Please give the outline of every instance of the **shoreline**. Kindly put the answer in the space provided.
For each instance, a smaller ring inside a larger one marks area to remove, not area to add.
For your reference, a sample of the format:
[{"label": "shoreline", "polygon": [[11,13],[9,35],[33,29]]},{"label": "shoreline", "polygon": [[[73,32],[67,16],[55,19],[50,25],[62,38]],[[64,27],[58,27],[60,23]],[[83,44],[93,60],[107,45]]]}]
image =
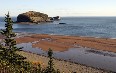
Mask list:
[{"label": "shoreline", "polygon": [[[69,35],[57,34],[48,34],[44,33],[46,34],[42,33],[32,33],[28,32],[30,33],[26,32],[16,32],[14,33],[20,34],[29,34],[30,36],[30,34],[34,35],[35,34],[43,35],[47,35],[60,36],[64,36],[77,37],[81,37],[92,38],[96,38],[94,39],[98,38],[99,40],[99,38],[104,39],[114,39],[115,41],[116,38],[106,37],[99,37],[89,36],[85,36],[73,35]],[[28,36],[29,35],[27,35],[27,36]]]},{"label": "shoreline", "polygon": [[[53,48],[54,51],[65,51],[71,48],[75,48],[75,46],[78,47],[78,46],[85,47],[89,48],[94,49],[105,51],[112,52],[116,53],[116,48],[115,50],[116,44],[116,39],[100,38],[89,37],[77,36],[69,36],[65,35],[67,36],[61,35],[56,35],[40,34],[32,34],[34,33],[30,34],[26,33],[26,34],[24,37],[23,35],[20,37],[16,38],[17,44],[24,43],[32,42],[30,43],[34,44],[32,46],[35,48],[42,48],[43,50],[47,50],[49,48]],[[36,40],[36,43],[32,43],[33,42],[35,42]],[[45,44],[46,46],[46,47],[44,46]]]},{"label": "shoreline", "polygon": [[[75,72],[80,73],[113,73],[111,71],[105,70],[98,68],[96,68],[84,65],[77,63],[67,61],[60,59],[53,58],[54,65],[55,69],[59,69],[61,72],[62,73],[64,72],[65,73]],[[47,65],[49,59],[48,58],[48,57],[41,55],[30,52],[24,51],[19,51],[21,52],[16,52],[19,54],[25,57],[27,57],[26,61],[33,63],[34,62],[41,64],[41,65],[44,69]]]},{"label": "shoreline", "polygon": [[104,37],[99,37],[89,36],[85,36],[73,35],[69,35],[57,34],[50,34],[38,33],[33,33],[21,32],[15,32],[17,35],[26,34],[26,36],[29,36],[37,34],[40,35],[46,35],[57,36],[61,36],[72,37],[76,37],[89,38],[102,39],[107,39],[116,40],[116,38]]},{"label": "shoreline", "polygon": [[[110,70],[104,69],[97,67],[88,66],[88,65],[75,62],[74,62],[67,60],[62,59],[53,57],[54,60],[67,62],[74,64],[83,66],[90,67],[97,70],[106,71],[110,71]],[[39,56],[45,57],[48,58],[47,56],[41,54],[35,53],[28,51],[23,51],[25,50],[21,51],[22,52],[28,53],[29,54],[33,54]],[[19,54],[21,53],[19,52],[18,52]],[[30,61],[29,59],[28,61]],[[23,54],[22,53],[22,55],[23,55]],[[24,54],[24,56],[25,56],[25,55]],[[111,72],[112,72],[113,71],[111,71]]]}]

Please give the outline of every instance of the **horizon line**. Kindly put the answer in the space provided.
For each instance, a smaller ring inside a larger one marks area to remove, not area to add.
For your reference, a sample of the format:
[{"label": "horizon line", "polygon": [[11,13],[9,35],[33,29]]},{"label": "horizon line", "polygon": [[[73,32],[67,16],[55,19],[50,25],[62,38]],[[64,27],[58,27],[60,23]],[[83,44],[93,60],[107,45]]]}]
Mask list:
[{"label": "horizon line", "polygon": [[[116,16],[103,16],[105,15],[101,16],[91,16],[85,15],[87,16],[59,16],[62,17],[116,17]],[[12,17],[18,17],[16,16],[9,16]],[[4,16],[0,16],[1,17],[5,17],[5,14]],[[53,16],[48,16],[51,17]],[[56,16],[57,16],[57,15],[56,14]]]}]

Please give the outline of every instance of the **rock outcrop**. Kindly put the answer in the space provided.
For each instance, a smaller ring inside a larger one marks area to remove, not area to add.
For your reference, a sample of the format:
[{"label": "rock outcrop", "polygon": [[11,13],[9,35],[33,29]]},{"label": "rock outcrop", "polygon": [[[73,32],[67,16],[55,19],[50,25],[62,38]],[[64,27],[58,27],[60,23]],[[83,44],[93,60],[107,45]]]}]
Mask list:
[{"label": "rock outcrop", "polygon": [[46,22],[50,22],[51,21],[47,14],[42,13],[33,11],[28,11],[30,12],[23,13],[18,15],[17,18],[17,22],[24,22],[37,23]]},{"label": "rock outcrop", "polygon": [[50,20],[55,21],[56,21],[60,20],[60,17],[58,16],[54,17],[51,17]]}]

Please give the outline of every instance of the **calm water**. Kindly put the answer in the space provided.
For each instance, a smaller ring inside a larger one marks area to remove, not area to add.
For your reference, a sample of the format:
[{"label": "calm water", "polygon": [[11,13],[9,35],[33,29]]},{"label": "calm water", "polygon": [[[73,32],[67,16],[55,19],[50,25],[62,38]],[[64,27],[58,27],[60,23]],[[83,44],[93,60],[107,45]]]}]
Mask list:
[{"label": "calm water", "polygon": [[[77,36],[84,36],[99,37],[112,38],[116,38],[116,17],[62,17],[60,21],[58,21],[51,23],[42,23],[42,25],[34,25],[30,24],[30,25],[25,24],[21,25],[23,24],[19,25],[21,24],[16,24],[12,27],[14,27],[14,31],[19,32],[37,33],[50,34],[66,35]],[[0,18],[0,29],[3,29],[4,28],[4,24],[3,19],[5,18]],[[67,24],[58,24],[61,22],[65,23]],[[13,18],[14,21],[16,21],[16,18]]]},{"label": "calm water", "polygon": [[[54,34],[63,35],[80,36],[84,36],[97,37],[112,38],[116,38],[116,17],[62,17],[60,21],[56,21],[52,23],[42,23],[42,25],[38,24],[32,25],[34,24],[14,24],[13,27],[15,32],[26,32],[31,33]],[[78,63],[84,64],[90,66],[96,67],[109,70],[116,71],[116,53],[102,51],[92,50],[89,48],[85,48],[81,47],[77,49],[73,48],[63,52],[55,51],[54,52],[54,57],[57,58],[66,60]],[[44,55],[46,55],[46,51],[44,51],[40,49],[36,48],[32,48],[31,43],[23,43],[18,45],[18,46],[24,47],[23,50],[28,51],[39,54]],[[4,24],[5,24],[3,20],[4,20],[4,18],[0,18],[0,29],[4,29]],[[16,18],[13,18],[14,21],[16,21]],[[67,23],[65,24],[58,24],[61,23]]]},{"label": "calm water", "polygon": [[[54,55],[53,56],[58,59],[61,59],[77,63],[83,64],[89,66],[95,67],[108,70],[116,72],[116,53],[110,52],[105,51],[93,50],[89,48],[86,48],[81,47],[77,48],[72,48],[66,51],[61,52],[59,51],[54,51]],[[42,50],[43,49],[38,48],[34,48],[32,47],[32,43],[21,43],[23,44],[19,44],[16,46],[21,47],[23,46],[24,47],[23,50],[32,52],[38,54],[44,55],[47,56],[47,52]]]}]

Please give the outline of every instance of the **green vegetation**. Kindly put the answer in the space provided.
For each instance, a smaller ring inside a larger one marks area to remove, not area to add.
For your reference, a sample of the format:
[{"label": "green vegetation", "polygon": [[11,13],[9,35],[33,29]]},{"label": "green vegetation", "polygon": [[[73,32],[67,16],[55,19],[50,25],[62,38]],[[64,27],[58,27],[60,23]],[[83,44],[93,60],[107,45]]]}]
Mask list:
[{"label": "green vegetation", "polygon": [[48,51],[48,57],[49,59],[48,66],[45,71],[45,73],[60,73],[58,69],[56,71],[53,66],[54,66],[53,59],[52,54],[53,56],[53,52],[50,48]]},{"label": "green vegetation", "polygon": [[26,60],[26,58],[16,53],[16,51],[21,51],[22,48],[20,48],[16,47],[16,40],[15,42],[14,37],[17,35],[11,30],[13,30],[12,25],[13,25],[12,21],[13,22],[10,17],[9,13],[8,13],[5,18],[6,25],[5,23],[6,30],[5,28],[5,30],[1,30],[1,33],[4,37],[3,43],[0,44],[0,57],[1,61],[0,59],[1,66],[3,66],[10,70],[12,73],[12,71],[15,72],[22,72],[26,70],[29,70],[30,66],[28,62],[24,61],[25,58]]},{"label": "green vegetation", "polygon": [[14,29],[12,28],[13,22],[11,18],[10,17],[9,13],[8,13],[5,18],[5,23],[6,21],[5,25],[6,29],[5,30],[1,30],[1,32],[0,32],[3,36],[4,37],[3,41],[0,45],[0,73],[2,72],[3,73],[60,73],[58,70],[56,71],[53,66],[54,65],[53,61],[52,56],[53,53],[51,49],[49,49],[48,54],[49,59],[48,66],[46,69],[42,69],[41,65],[39,64],[38,66],[34,66],[33,64],[23,60],[27,59],[26,58],[16,53],[17,51],[21,51],[22,48],[18,48],[16,45],[16,40],[15,42],[14,38],[16,35],[12,30]]}]

